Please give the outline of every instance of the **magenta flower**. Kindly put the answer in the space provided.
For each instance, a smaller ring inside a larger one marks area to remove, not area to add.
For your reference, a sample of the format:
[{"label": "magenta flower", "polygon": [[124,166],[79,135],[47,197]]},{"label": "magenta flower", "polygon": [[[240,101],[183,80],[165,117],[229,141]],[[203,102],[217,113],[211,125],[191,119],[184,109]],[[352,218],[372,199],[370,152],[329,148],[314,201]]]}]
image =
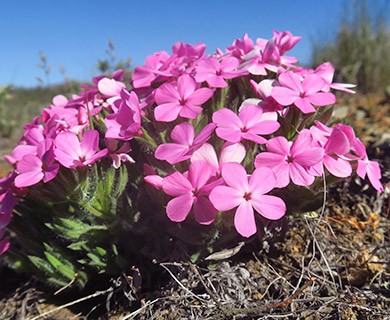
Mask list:
[{"label": "magenta flower", "polygon": [[170,72],[163,71],[161,70],[166,62],[170,57],[168,53],[164,51],[160,51],[146,58],[144,66],[137,66],[134,71],[132,78],[132,83],[134,88],[138,88],[147,87],[151,85],[153,81],[160,76],[170,76]]},{"label": "magenta flower", "polygon": [[31,186],[36,184],[42,180],[46,183],[51,180],[54,179],[57,174],[59,169],[59,163],[54,163],[55,159],[53,149],[53,141],[50,139],[46,139],[38,144],[37,151],[37,155],[31,154],[27,154],[17,163],[16,170],[18,174],[15,178],[15,186],[19,188]]},{"label": "magenta flower", "polygon": [[275,174],[277,181],[275,186],[279,188],[287,187],[291,179],[295,185],[306,186],[313,184],[315,178],[309,171],[309,169],[319,163],[323,158],[324,152],[322,148],[312,146],[312,139],[309,132],[302,132],[294,142],[289,141],[282,136],[271,139],[267,142],[267,152],[262,152],[257,155],[255,161],[255,168],[270,167]]},{"label": "magenta flower", "polygon": [[154,116],[157,121],[170,122],[175,120],[179,116],[185,118],[194,119],[201,113],[202,109],[199,105],[200,105],[207,101],[213,95],[213,91],[208,88],[203,88],[197,89],[196,81],[189,75],[186,74],[179,77],[176,85],[171,83],[167,83],[158,88],[155,93],[155,98],[157,105],[154,111]]},{"label": "magenta flower", "polygon": [[106,144],[108,148],[108,152],[110,157],[112,161],[112,166],[116,169],[117,169],[121,166],[122,162],[128,162],[132,163],[136,162],[134,160],[128,153],[132,150],[129,143],[128,142],[124,142],[119,148],[118,146],[119,142],[117,140],[111,139],[106,139]]},{"label": "magenta flower", "polygon": [[281,86],[275,86],[272,90],[271,96],[279,103],[284,106],[288,106],[293,104],[305,114],[315,112],[316,110],[313,105],[318,106],[323,106],[335,103],[336,99],[332,93],[328,92],[320,92],[325,85],[325,81],[319,76],[315,74],[309,74],[302,81],[298,75],[291,71],[287,71],[279,75],[278,79]]},{"label": "magenta flower", "polygon": [[101,79],[100,79],[97,85],[99,90],[102,95],[109,97],[115,97],[120,96],[121,91],[125,88],[125,84],[124,83],[120,81],[116,81],[115,79],[110,79],[106,77],[105,77]]},{"label": "magenta flower", "polygon": [[310,128],[314,141],[318,146],[323,148],[325,153],[322,162],[313,167],[311,170],[319,176],[323,175],[324,167],[334,176],[343,178],[348,177],[352,174],[352,167],[350,161],[355,159],[350,155],[351,147],[355,140],[355,136],[352,128],[348,126],[341,124],[336,125],[334,128],[330,128],[321,123],[316,120],[316,125]]},{"label": "magenta flower", "polygon": [[57,160],[64,166],[68,168],[75,168],[81,166],[86,166],[92,164],[104,156],[108,153],[108,149],[99,150],[99,133],[95,130],[88,130],[82,135],[81,142],[75,133],[69,132],[63,132],[58,135],[55,140],[55,148],[54,152]]},{"label": "magenta flower", "polygon": [[234,57],[229,57],[225,58],[221,61],[212,57],[207,59],[200,61],[196,67],[196,71],[195,80],[200,83],[206,81],[209,86],[215,88],[223,88],[227,86],[225,79],[231,79],[244,74],[244,71],[236,71],[240,63],[238,59]]},{"label": "magenta flower", "polygon": [[138,97],[134,91],[130,93],[126,90],[122,90],[120,96],[115,103],[118,107],[117,111],[107,116],[104,120],[107,130],[104,138],[110,139],[127,140],[131,140],[135,136],[141,134],[141,117]]},{"label": "magenta flower", "polygon": [[190,164],[188,175],[186,176],[179,172],[175,172],[164,178],[162,186],[165,193],[171,196],[176,197],[168,202],[166,209],[167,214],[170,220],[177,222],[180,222],[185,220],[192,208],[196,219],[201,224],[208,225],[214,221],[217,211],[207,197],[209,194],[211,189],[222,182],[222,181],[215,180],[209,181],[212,176],[212,168],[205,162],[199,161]]},{"label": "magenta flower", "polygon": [[249,237],[256,233],[257,229],[254,214],[254,210],[265,218],[272,220],[280,219],[286,213],[286,206],[283,200],[275,196],[265,194],[274,189],[276,182],[276,177],[270,169],[262,167],[255,170],[249,179],[244,167],[237,163],[226,163],[222,169],[222,177],[226,185],[215,187],[211,192],[209,197],[211,202],[215,208],[221,211],[227,211],[237,207],[234,219],[234,224],[238,233],[245,237]]},{"label": "magenta flower", "polygon": [[384,188],[380,181],[381,177],[381,171],[378,162],[374,161],[368,159],[366,149],[363,143],[357,138],[355,139],[354,148],[355,152],[360,156],[358,163],[357,169],[356,171],[359,177],[363,179],[367,176],[372,185],[377,191],[382,192],[384,191]]},{"label": "magenta flower", "polygon": [[261,108],[253,105],[246,105],[241,108],[238,115],[230,109],[224,108],[214,112],[212,119],[217,126],[216,133],[218,137],[227,141],[234,143],[240,142],[243,139],[252,141],[259,144],[264,144],[267,140],[259,135],[265,135],[273,133],[279,129],[280,125],[277,121],[267,120],[262,119],[263,112]]},{"label": "magenta flower", "polygon": [[176,126],[175,126],[171,133],[171,140],[175,143],[169,143],[163,144],[158,147],[155,152],[155,158],[169,162],[170,164],[174,164],[189,159],[196,150],[198,149],[209,139],[215,128],[215,124],[211,123],[205,126],[196,138],[195,136],[194,129],[192,125],[186,122],[184,122]]},{"label": "magenta flower", "polygon": [[355,91],[349,88],[353,88],[357,86],[356,85],[347,83],[333,83],[334,72],[335,70],[334,66],[329,62],[325,62],[319,66],[314,70],[314,73],[318,75],[325,80],[325,85],[322,91],[327,92],[329,92],[331,88],[349,93],[355,93]]},{"label": "magenta flower", "polygon": [[223,165],[228,162],[234,162],[241,163],[246,155],[246,150],[244,146],[240,143],[232,143],[226,142],[222,147],[220,154],[218,159],[216,152],[213,146],[208,143],[204,143],[199,149],[195,151],[191,158],[191,162],[202,161],[206,162],[210,165],[213,170],[213,175],[219,176]]}]

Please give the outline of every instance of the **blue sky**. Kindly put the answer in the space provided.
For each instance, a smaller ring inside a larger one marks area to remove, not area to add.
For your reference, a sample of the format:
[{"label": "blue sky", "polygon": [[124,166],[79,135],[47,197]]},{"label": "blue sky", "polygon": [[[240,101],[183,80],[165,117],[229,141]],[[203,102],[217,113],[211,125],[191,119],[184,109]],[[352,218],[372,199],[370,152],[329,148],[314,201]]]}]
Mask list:
[{"label": "blue sky", "polygon": [[[48,79],[50,84],[61,82],[64,78],[60,71],[60,65],[64,67],[68,78],[87,81],[97,74],[96,65],[98,59],[106,57],[105,51],[109,39],[113,40],[117,58],[124,59],[131,56],[133,66],[142,64],[147,56],[159,50],[170,51],[173,44],[178,41],[193,43],[204,42],[207,46],[207,52],[212,53],[217,47],[223,49],[245,33],[255,40],[257,37],[270,38],[274,29],[281,31],[287,30],[303,38],[291,53],[297,57],[301,63],[309,62],[312,43],[321,39],[330,39],[336,30],[345,3],[352,0],[295,0],[275,0],[271,1],[257,0],[234,1],[226,0],[207,1],[149,0],[138,1],[124,0],[112,1],[94,0],[72,0],[62,1],[36,0],[2,1],[0,16],[0,34],[1,38],[0,63],[0,85],[10,84],[14,86],[34,86],[38,84],[36,77],[44,77],[43,71],[36,66],[39,61],[39,50],[45,54],[52,69]],[[374,0],[374,2],[386,3],[390,0]]]}]

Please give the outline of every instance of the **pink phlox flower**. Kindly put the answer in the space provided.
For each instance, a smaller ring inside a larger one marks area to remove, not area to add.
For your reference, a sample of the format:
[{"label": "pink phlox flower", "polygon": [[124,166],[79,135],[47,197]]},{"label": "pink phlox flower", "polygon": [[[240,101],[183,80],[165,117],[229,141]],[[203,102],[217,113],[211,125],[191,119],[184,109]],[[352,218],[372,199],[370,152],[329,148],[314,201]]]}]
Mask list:
[{"label": "pink phlox flower", "polygon": [[90,165],[103,157],[108,153],[108,149],[99,150],[99,133],[95,130],[89,130],[84,132],[80,141],[77,135],[71,132],[63,132],[58,135],[55,140],[55,147],[54,151],[56,158],[64,167],[73,168]]},{"label": "pink phlox flower", "polygon": [[112,165],[116,170],[120,167],[123,162],[128,162],[133,163],[135,162],[133,158],[128,154],[132,150],[129,143],[128,142],[124,142],[118,149],[118,145],[119,143],[117,140],[113,139],[106,139],[106,144],[108,148],[108,153],[112,161]]},{"label": "pink phlox flower", "polygon": [[273,133],[279,129],[280,125],[277,121],[269,120],[263,120],[263,112],[261,108],[251,105],[245,105],[239,111],[238,115],[230,109],[224,108],[214,112],[212,119],[217,126],[216,133],[220,138],[233,143],[239,142],[244,139],[252,141],[259,144],[264,144],[267,140],[259,135],[267,135]]},{"label": "pink phlox flower", "polygon": [[231,46],[227,47],[228,52],[231,52],[233,56],[234,56],[240,59],[252,50],[254,49],[254,45],[253,40],[249,38],[248,34],[244,34],[242,38],[242,39],[235,39]]},{"label": "pink phlox flower", "polygon": [[144,66],[137,66],[134,70],[132,77],[132,83],[134,88],[150,87],[153,82],[158,81],[162,79],[166,79],[167,77],[171,76],[170,72],[166,70],[163,70],[167,61],[169,60],[170,56],[166,51],[160,51],[146,58]]},{"label": "pink phlox flower", "polygon": [[98,87],[99,92],[106,98],[108,103],[111,105],[118,99],[120,98],[121,91],[126,88],[125,84],[122,82],[112,79],[105,77],[101,79],[100,79],[97,85]]},{"label": "pink phlox flower", "polygon": [[270,112],[274,111],[274,112],[283,110],[283,108],[271,95],[272,89],[275,82],[275,80],[267,79],[265,79],[258,83],[253,80],[250,80],[250,84],[251,88],[255,91],[256,95],[261,99],[261,101],[258,105],[262,108],[264,112]]},{"label": "pink phlox flower", "polygon": [[244,146],[240,143],[231,143],[227,142],[223,144],[219,156],[219,158],[213,146],[208,143],[204,143],[199,149],[195,151],[191,158],[191,162],[202,161],[208,163],[212,169],[214,175],[218,177],[220,176],[221,170],[223,165],[228,162],[234,162],[241,163],[246,155],[246,150]]},{"label": "pink phlox flower", "polygon": [[[11,219],[12,213],[15,205],[19,202],[18,198],[14,195],[14,191],[17,191],[14,185],[14,181],[16,174],[15,172],[11,172],[6,176],[0,179],[0,229],[6,227],[9,223]],[[16,194],[19,192],[15,192]]]},{"label": "pink phlox flower", "polygon": [[316,110],[313,105],[318,106],[323,106],[335,103],[336,99],[332,93],[328,92],[320,92],[324,86],[325,82],[321,77],[315,74],[311,74],[303,78],[303,81],[298,75],[291,71],[287,71],[279,75],[278,81],[280,85],[273,87],[271,95],[280,105],[287,106],[293,104],[305,114],[315,112]]},{"label": "pink phlox flower", "polygon": [[335,70],[334,66],[329,62],[325,62],[317,67],[314,71],[314,73],[318,75],[325,80],[325,83],[323,89],[322,87],[322,91],[327,92],[331,91],[330,90],[330,89],[334,89],[349,93],[355,93],[355,91],[350,89],[356,87],[356,85],[347,83],[333,83],[333,79]]},{"label": "pink phlox flower", "polygon": [[80,97],[74,97],[74,99],[70,100],[63,96],[57,96],[53,99],[53,103],[47,108],[43,109],[41,113],[43,123],[44,121],[45,127],[44,132],[46,136],[54,138],[58,132],[65,131],[71,131],[75,133],[80,133],[83,129],[89,125],[89,121],[88,112],[84,103]]},{"label": "pink phlox flower", "polygon": [[356,171],[359,177],[363,179],[367,176],[371,184],[376,190],[380,192],[384,192],[384,187],[380,181],[381,177],[381,170],[378,162],[370,160],[368,158],[365,146],[357,137],[354,142],[353,148],[355,152],[360,158],[357,162],[358,162]]},{"label": "pink phlox flower", "polygon": [[234,225],[239,234],[245,237],[249,237],[257,232],[257,228],[254,214],[254,210],[262,216],[271,220],[277,220],[284,216],[286,210],[286,206],[282,199],[268,194],[276,185],[276,179],[274,173],[268,168],[263,167],[254,170],[249,179],[245,169],[241,164],[235,163],[225,163],[222,169],[222,177],[226,185],[218,186],[213,189],[210,194],[209,199],[216,209],[223,211],[231,210],[237,207],[234,218]]},{"label": "pink phlox flower", "polygon": [[37,148],[40,142],[44,141],[45,137],[43,133],[43,128],[40,124],[39,126],[26,128],[23,138],[19,142],[19,143],[13,150],[11,155],[7,155],[5,158],[9,164],[13,166],[25,156],[30,154],[35,155],[37,154]]},{"label": "pink phlox flower", "polygon": [[104,136],[108,139],[131,140],[135,136],[141,135],[141,110],[140,110],[138,97],[134,91],[130,92],[130,93],[126,90],[122,90],[120,97],[115,103],[118,107],[117,111],[107,116],[104,120],[107,130]]},{"label": "pink phlox flower", "polygon": [[355,139],[355,135],[351,127],[341,124],[336,125],[334,128],[330,128],[316,120],[316,125],[311,127],[310,130],[316,144],[324,149],[324,157],[322,163],[312,167],[313,173],[316,172],[318,176],[323,174],[323,166],[334,176],[343,178],[348,177],[352,174],[352,167],[350,163],[352,159],[350,153],[351,149],[351,145]]},{"label": "pink phlox flower", "polygon": [[37,154],[27,154],[17,163],[16,170],[18,174],[15,178],[15,187],[21,188],[31,186],[36,184],[42,181],[46,183],[51,180],[54,179],[57,174],[59,169],[59,163],[54,163],[55,159],[53,149],[53,139],[47,139],[40,142],[37,148]]},{"label": "pink phlox flower", "polygon": [[213,94],[213,92],[210,88],[198,88],[195,80],[190,75],[183,75],[178,78],[177,85],[171,83],[167,83],[158,88],[155,93],[155,98],[157,105],[154,111],[154,116],[157,121],[161,121],[168,122],[176,120],[179,115],[184,118],[195,119],[202,111],[202,107],[198,106],[208,101]]},{"label": "pink phlox flower", "polygon": [[279,188],[285,187],[290,183],[290,179],[294,184],[301,186],[307,186],[312,184],[315,179],[314,175],[310,173],[309,168],[319,163],[323,159],[324,153],[323,149],[319,147],[313,147],[312,142],[312,138],[310,132],[305,131],[300,133],[296,140],[292,142],[281,136],[269,140],[266,144],[267,148],[267,152],[262,152],[257,155],[255,159],[255,168],[268,167],[275,173],[277,181],[275,186]]},{"label": "pink phlox flower", "polygon": [[178,42],[173,45],[172,50],[172,55],[166,63],[166,68],[168,68],[174,77],[178,77],[184,74],[192,74],[197,61],[204,59],[205,55],[204,54],[207,46],[203,43],[199,43],[194,45],[188,44],[182,42]]},{"label": "pink phlox flower", "polygon": [[280,57],[275,46],[274,41],[268,41],[263,49],[258,46],[243,57],[243,62],[239,68],[246,70],[251,74],[256,75],[267,75],[267,70],[277,73],[279,71],[280,61]]},{"label": "pink phlox flower", "polygon": [[169,201],[166,208],[166,212],[170,220],[177,222],[185,221],[192,208],[197,222],[204,225],[210,225],[215,219],[217,211],[208,198],[208,196],[211,190],[222,183],[221,179],[217,180],[213,179],[212,170],[208,163],[200,161],[190,163],[188,174],[186,176],[179,172],[174,172],[163,179],[162,187],[164,192],[174,198]]},{"label": "pink phlox flower", "polygon": [[234,57],[227,57],[220,60],[211,56],[210,58],[204,60],[200,60],[195,68],[196,70],[195,80],[199,83],[206,81],[209,86],[215,88],[223,88],[228,85],[225,79],[230,79],[235,78],[242,75],[247,72],[242,70],[238,71],[237,69],[240,63],[238,59]]},{"label": "pink phlox flower", "polygon": [[292,49],[297,43],[297,42],[301,40],[301,37],[297,36],[293,36],[289,31],[279,32],[278,30],[274,30],[273,33],[273,38],[275,39],[275,43],[279,51],[280,55],[284,55],[284,53]]},{"label": "pink phlox flower", "polygon": [[239,109],[240,112],[242,108],[243,108],[247,106],[254,106],[262,110],[262,114],[259,121],[263,121],[267,120],[272,121],[277,121],[279,117],[280,116],[278,115],[283,116],[285,112],[285,110],[275,110],[273,107],[266,103],[262,100],[255,98],[250,98],[243,101]]},{"label": "pink phlox flower", "polygon": [[155,155],[156,159],[163,160],[173,164],[189,159],[197,149],[199,149],[211,136],[215,128],[215,124],[211,123],[205,126],[199,133],[195,138],[194,127],[189,123],[185,122],[175,126],[171,133],[171,139],[174,143],[167,143],[159,145],[155,151]]}]

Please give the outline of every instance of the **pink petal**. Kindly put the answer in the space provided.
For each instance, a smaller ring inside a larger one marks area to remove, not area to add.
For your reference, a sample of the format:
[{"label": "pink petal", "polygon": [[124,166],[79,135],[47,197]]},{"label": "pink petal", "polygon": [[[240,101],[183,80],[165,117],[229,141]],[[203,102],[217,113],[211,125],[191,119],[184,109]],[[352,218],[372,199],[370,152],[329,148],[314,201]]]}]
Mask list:
[{"label": "pink petal", "polygon": [[188,159],[192,156],[187,154],[189,149],[188,148],[188,147],[183,145],[171,143],[166,143],[168,144],[163,144],[158,146],[156,150],[154,155],[156,159],[160,160],[164,160],[171,164],[175,164]]},{"label": "pink petal", "polygon": [[[247,140],[252,141],[258,144],[265,144],[267,141],[268,140],[262,137],[257,135],[250,132],[246,132],[248,133],[242,133],[241,138]],[[236,142],[234,141],[229,141],[232,142]],[[228,141],[230,140],[225,139]]]},{"label": "pink petal", "polygon": [[58,172],[60,165],[58,164],[54,164],[46,168],[46,170],[42,173],[44,173],[43,180],[44,183],[46,183],[50,181],[55,178]]},{"label": "pink petal", "polygon": [[194,140],[193,146],[197,146],[202,145],[209,139],[211,135],[214,131],[216,126],[214,123],[209,123],[202,129]]},{"label": "pink petal", "polygon": [[61,132],[55,139],[55,147],[56,145],[55,153],[57,157],[56,149],[57,149],[61,150],[63,154],[67,154],[69,158],[78,159],[80,154],[81,154],[80,143],[79,138],[78,140],[77,135],[71,132]]},{"label": "pink petal", "polygon": [[144,177],[145,182],[146,182],[151,185],[158,190],[161,190],[163,185],[163,178],[161,176],[155,175],[148,175]]},{"label": "pink petal", "polygon": [[286,162],[284,162],[279,165],[272,168],[273,171],[276,177],[276,183],[275,187],[278,188],[283,188],[287,186],[290,182],[290,165]]},{"label": "pink petal", "polygon": [[179,113],[180,116],[184,118],[193,119],[197,118],[198,116],[204,110],[200,107],[192,104],[191,105],[188,101],[181,109]]},{"label": "pink petal", "polygon": [[171,221],[177,222],[181,222],[185,220],[189,213],[191,209],[193,203],[193,199],[192,195],[188,194],[184,194],[184,195],[179,196],[169,201],[167,205],[166,210],[168,217]]},{"label": "pink petal", "polygon": [[224,108],[214,112],[214,113],[212,117],[213,122],[219,127],[236,128],[238,129],[241,128],[242,124],[241,120],[239,118],[236,113],[229,109]]},{"label": "pink petal", "polygon": [[316,110],[310,103],[308,99],[309,98],[303,98],[299,97],[294,103],[296,107],[298,107],[302,112],[302,113],[306,114],[315,112]]},{"label": "pink petal", "polygon": [[340,128],[336,126],[333,130],[329,138],[324,147],[327,153],[331,154],[332,153],[338,154],[339,155],[343,155],[349,152],[351,147],[349,138],[348,137],[341,128]]},{"label": "pink petal", "polygon": [[261,167],[266,167],[273,168],[281,164],[286,162],[285,157],[285,156],[279,154],[268,152],[261,152],[256,156],[255,161],[255,166],[256,168]]},{"label": "pink petal", "polygon": [[267,150],[270,152],[279,154],[283,156],[288,156],[290,152],[290,144],[287,140],[286,138],[279,136],[281,137],[276,137],[272,139],[269,140],[266,145],[267,146]]},{"label": "pink petal", "polygon": [[302,83],[303,90],[307,96],[311,95],[319,91],[324,87],[325,83],[325,81],[319,76],[315,74],[309,74],[309,75],[305,77]]},{"label": "pink petal", "polygon": [[298,92],[302,92],[302,83],[298,75],[291,71],[287,71],[279,75],[278,82],[283,86],[291,89],[294,91]]},{"label": "pink petal", "polygon": [[108,96],[119,96],[122,89],[125,88],[125,84],[116,80],[107,78],[102,78],[98,83],[98,89],[103,95]]},{"label": "pink petal", "polygon": [[245,146],[240,143],[235,143],[231,144],[229,143],[225,143],[222,148],[220,155],[219,163],[222,165],[223,163],[230,162],[234,162],[241,163],[244,159],[246,155],[246,151]]},{"label": "pink petal", "polygon": [[286,206],[284,202],[281,198],[275,196],[269,195],[262,195],[257,198],[250,201],[257,212],[264,217],[271,220],[277,220],[284,216],[286,211]]},{"label": "pink petal", "polygon": [[244,201],[243,194],[241,191],[232,188],[227,186],[217,186],[210,192],[209,198],[211,202],[217,210],[223,211],[227,211],[232,209],[240,205]]},{"label": "pink petal", "polygon": [[251,127],[256,125],[257,124],[261,121],[262,113],[263,113],[261,108],[257,106],[253,105],[243,105],[240,110],[238,115],[241,121],[243,126],[247,128],[251,128]]},{"label": "pink petal", "polygon": [[108,153],[108,149],[106,148],[92,155],[90,155],[83,161],[83,165],[89,165],[94,163],[98,160],[104,157]]},{"label": "pink petal", "polygon": [[186,100],[187,102],[192,104],[199,105],[204,103],[210,99],[213,95],[214,94],[212,90],[208,88],[200,88],[191,94]]},{"label": "pink petal", "polygon": [[327,170],[333,175],[337,177],[343,178],[351,176],[352,172],[352,168],[350,162],[347,161],[338,157],[331,156],[329,155],[325,155],[323,159],[323,163]]},{"label": "pink petal", "polygon": [[189,168],[188,177],[188,179],[191,183],[194,188],[198,189],[205,185],[210,178],[212,174],[212,167],[206,162],[200,161],[199,161],[191,163]]},{"label": "pink petal", "polygon": [[192,189],[192,185],[184,175],[178,172],[174,172],[163,179],[162,187],[165,193],[172,196],[178,196],[190,193]]},{"label": "pink petal", "polygon": [[251,176],[249,180],[249,184],[250,192],[252,193],[252,197],[257,197],[270,191],[275,187],[276,183],[276,179],[275,175],[272,170],[266,167],[260,167],[256,169],[255,169]]},{"label": "pink petal", "polygon": [[237,143],[241,141],[242,137],[241,130],[237,130],[236,128],[223,128],[219,127],[216,129],[216,133],[218,137],[229,142],[233,143]]},{"label": "pink petal", "polygon": [[179,94],[177,88],[176,90],[175,86],[170,83],[166,83],[158,88],[155,92],[155,98],[156,102],[158,105],[175,102],[178,103],[178,101],[182,98]]},{"label": "pink petal", "polygon": [[384,188],[380,181],[381,177],[381,171],[379,165],[379,163],[375,161],[370,161],[369,159],[367,167],[367,173],[369,180],[370,181],[372,185],[377,191],[382,192],[384,191]]},{"label": "pink petal", "polygon": [[315,177],[310,174],[309,174],[307,170],[298,164],[293,162],[289,164],[290,174],[291,180],[292,180],[294,184],[301,186],[307,186],[311,185],[314,181]]},{"label": "pink petal", "polygon": [[80,145],[81,153],[83,155],[85,155],[89,153],[95,153],[98,149],[99,137],[99,133],[95,130],[88,130],[83,134]]},{"label": "pink petal", "polygon": [[30,154],[28,154],[23,157],[17,164],[17,171],[20,173],[24,173],[32,171],[41,171],[42,163],[42,162],[37,156]]},{"label": "pink petal", "polygon": [[249,191],[249,186],[247,174],[244,167],[241,164],[233,162],[228,162],[230,163],[225,163],[222,168],[222,177],[227,185],[235,189],[240,190],[242,194],[243,194],[248,191]]},{"label": "pink petal", "polygon": [[320,162],[323,159],[324,155],[324,150],[321,148],[315,147],[311,147],[311,149],[307,149],[303,151],[296,153],[293,157],[294,161],[304,167],[307,166],[313,166]]},{"label": "pink petal", "polygon": [[36,170],[34,171],[26,172],[19,175],[15,177],[15,186],[19,188],[26,187],[36,184],[41,181],[44,175],[41,170]]},{"label": "pink petal", "polygon": [[180,97],[186,100],[195,90],[196,88],[196,82],[192,77],[187,74],[184,74],[178,78],[177,87]]},{"label": "pink petal", "polygon": [[181,108],[181,106],[176,102],[172,102],[174,103],[166,103],[158,105],[154,110],[154,116],[157,121],[166,122],[170,122],[176,120],[180,112]]},{"label": "pink petal", "polygon": [[218,171],[219,167],[218,160],[216,153],[213,146],[209,143],[205,143],[204,145],[197,150],[195,152],[191,157],[191,162],[199,161],[203,161],[208,163],[213,169],[214,172]]},{"label": "pink petal", "polygon": [[239,234],[240,234],[245,237],[249,237],[256,233],[257,229],[253,210],[252,206],[249,201],[244,201],[237,209],[234,218],[234,223],[235,227]]},{"label": "pink petal", "polygon": [[210,201],[204,197],[198,197],[195,199],[194,206],[194,214],[196,219],[198,223],[205,225],[209,225],[210,224],[215,220],[217,213],[217,211]]},{"label": "pink petal", "polygon": [[294,103],[299,97],[299,92],[297,92],[288,88],[284,87],[277,86],[272,88],[271,96],[280,104],[284,106],[288,106]]},{"label": "pink petal", "polygon": [[280,124],[276,121],[272,120],[264,120],[252,126],[248,131],[251,133],[262,135],[267,135],[275,132],[280,128]]},{"label": "pink petal", "polygon": [[315,93],[309,96],[307,96],[307,98],[309,101],[311,103],[317,106],[324,106],[333,104],[336,102],[336,98],[334,94],[327,92],[317,92],[319,93]]},{"label": "pink petal", "polygon": [[180,124],[175,126],[171,133],[171,137],[174,142],[180,144],[188,146],[192,145],[192,144],[194,140],[194,129],[193,127],[190,123],[184,122]]}]

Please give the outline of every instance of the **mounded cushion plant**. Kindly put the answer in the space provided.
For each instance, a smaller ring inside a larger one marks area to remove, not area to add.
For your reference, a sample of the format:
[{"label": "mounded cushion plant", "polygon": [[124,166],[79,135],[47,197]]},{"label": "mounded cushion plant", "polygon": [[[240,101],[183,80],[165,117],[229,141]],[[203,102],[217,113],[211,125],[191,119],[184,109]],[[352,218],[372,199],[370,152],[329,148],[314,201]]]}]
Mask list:
[{"label": "mounded cushion plant", "polygon": [[332,105],[336,102],[335,89],[351,93],[353,85],[333,82],[334,67],[327,61],[313,70],[299,66],[296,58],[285,54],[301,39],[288,32],[274,31],[273,38],[252,40],[246,35],[224,50],[217,49],[215,54],[205,54],[205,44],[188,45],[180,42],[173,45],[171,53],[160,51],[148,57],[143,65],[135,68],[130,83],[123,82],[123,70],[115,71],[111,77],[98,76],[72,97],[56,96],[50,106],[24,127],[24,136],[6,159],[15,169],[0,181],[0,254],[11,267],[22,272],[30,272],[46,282],[58,287],[72,286],[81,288],[98,277],[113,277],[140,267],[142,273],[151,262],[178,259],[201,259],[214,252],[245,242],[257,242],[266,224],[280,222],[286,214],[295,214],[315,209],[323,200],[324,179],[328,182],[356,174],[369,180],[376,190],[383,191],[380,169],[377,162],[369,160],[364,146],[350,126],[331,121]]}]

